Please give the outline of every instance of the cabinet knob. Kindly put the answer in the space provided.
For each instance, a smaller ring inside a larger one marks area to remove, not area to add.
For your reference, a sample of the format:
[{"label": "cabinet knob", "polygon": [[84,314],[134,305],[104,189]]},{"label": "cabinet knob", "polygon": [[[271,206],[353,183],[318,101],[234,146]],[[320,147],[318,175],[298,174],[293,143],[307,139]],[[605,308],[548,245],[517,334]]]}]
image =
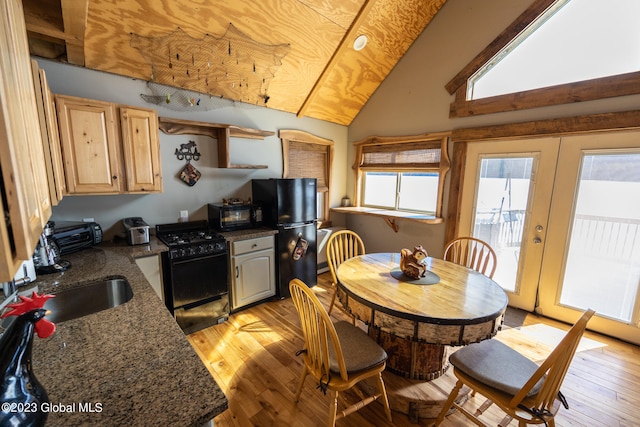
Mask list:
[{"label": "cabinet knob", "polygon": [[113,177],[112,175],[112,179],[116,180],[117,178],[118,177],[114,175]]}]

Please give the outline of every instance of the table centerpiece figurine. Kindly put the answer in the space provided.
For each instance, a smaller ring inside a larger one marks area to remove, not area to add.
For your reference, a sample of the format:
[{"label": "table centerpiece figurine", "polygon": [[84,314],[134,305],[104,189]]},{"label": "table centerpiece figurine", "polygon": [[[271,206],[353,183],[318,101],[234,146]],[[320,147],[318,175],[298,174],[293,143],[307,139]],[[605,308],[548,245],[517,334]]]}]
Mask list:
[{"label": "table centerpiece figurine", "polygon": [[7,305],[13,310],[4,313],[1,317],[18,316],[6,330],[0,339],[0,373],[2,377],[0,392],[1,409],[0,414],[0,425],[21,426],[44,426],[48,413],[43,411],[42,404],[49,402],[46,391],[37,379],[32,371],[31,356],[34,330],[40,338],[46,338],[52,335],[56,329],[55,324],[44,318],[46,311],[43,307],[46,301],[55,296],[51,295],[38,295],[34,290],[32,297],[20,296],[21,302]]},{"label": "table centerpiece figurine", "polygon": [[428,255],[426,250],[420,245],[414,247],[413,253],[411,250],[404,248],[401,251],[400,270],[407,276],[414,279],[418,279],[422,277],[425,277],[427,269],[424,263]]}]

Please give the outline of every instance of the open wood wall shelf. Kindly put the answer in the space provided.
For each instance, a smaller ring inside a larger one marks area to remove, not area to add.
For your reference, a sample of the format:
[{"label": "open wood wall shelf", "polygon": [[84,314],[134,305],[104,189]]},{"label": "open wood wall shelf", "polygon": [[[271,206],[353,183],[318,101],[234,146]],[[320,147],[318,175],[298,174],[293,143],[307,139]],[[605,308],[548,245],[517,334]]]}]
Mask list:
[{"label": "open wood wall shelf", "polygon": [[208,136],[217,140],[218,148],[218,167],[223,168],[250,169],[263,169],[269,166],[263,165],[230,164],[229,147],[230,137],[235,137],[251,139],[263,139],[268,136],[273,136],[275,132],[242,127],[233,125],[194,121],[160,117],[159,120],[159,129],[166,134],[170,134],[183,135],[183,134]]},{"label": "open wood wall shelf", "polygon": [[429,215],[411,213],[399,211],[365,207],[335,207],[330,210],[339,213],[365,215],[382,217],[387,225],[397,233],[399,229],[398,220],[406,220],[428,224],[439,224],[444,222],[443,218]]}]

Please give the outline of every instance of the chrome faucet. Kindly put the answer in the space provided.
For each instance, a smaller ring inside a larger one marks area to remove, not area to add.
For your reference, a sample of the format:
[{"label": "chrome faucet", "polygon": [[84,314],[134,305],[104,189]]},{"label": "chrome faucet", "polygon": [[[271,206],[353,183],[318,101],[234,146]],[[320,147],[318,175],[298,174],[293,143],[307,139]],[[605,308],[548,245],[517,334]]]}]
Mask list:
[{"label": "chrome faucet", "polygon": [[16,291],[17,286],[16,285],[15,280],[10,280],[12,281],[4,282],[3,285],[4,296],[8,298],[9,297],[15,293]]}]

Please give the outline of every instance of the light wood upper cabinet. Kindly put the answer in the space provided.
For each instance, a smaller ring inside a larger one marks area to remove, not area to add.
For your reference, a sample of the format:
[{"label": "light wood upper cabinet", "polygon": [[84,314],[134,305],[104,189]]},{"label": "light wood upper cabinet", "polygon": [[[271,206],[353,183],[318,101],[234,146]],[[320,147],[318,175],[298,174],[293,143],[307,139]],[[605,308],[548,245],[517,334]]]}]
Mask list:
[{"label": "light wood upper cabinet", "polygon": [[49,195],[52,205],[56,206],[66,193],[66,184],[63,167],[57,117],[53,95],[48,85],[46,78],[45,70],[40,68],[35,60],[31,60],[36,100],[42,137],[42,141],[49,191]]},{"label": "light wood upper cabinet", "polygon": [[158,131],[158,118],[155,110],[119,105],[107,102],[60,95],[55,96],[68,194],[106,194],[162,192],[162,183]]},{"label": "light wood upper cabinet", "polygon": [[121,155],[118,134],[118,124],[116,120],[116,105],[112,103],[73,97],[56,95],[56,101],[64,166],[69,194],[92,194],[119,193],[121,189],[121,172],[120,163]]},{"label": "light wood upper cabinet", "polygon": [[22,4],[21,0],[7,0],[0,3],[0,194],[0,205],[3,214],[0,218],[0,282],[11,280],[22,261],[31,257],[44,225],[51,215],[51,209],[40,128],[30,62]]},{"label": "light wood upper cabinet", "polygon": [[162,182],[158,130],[158,119],[156,110],[127,107],[120,107],[120,118],[124,159],[127,187],[127,192],[162,192]]}]

